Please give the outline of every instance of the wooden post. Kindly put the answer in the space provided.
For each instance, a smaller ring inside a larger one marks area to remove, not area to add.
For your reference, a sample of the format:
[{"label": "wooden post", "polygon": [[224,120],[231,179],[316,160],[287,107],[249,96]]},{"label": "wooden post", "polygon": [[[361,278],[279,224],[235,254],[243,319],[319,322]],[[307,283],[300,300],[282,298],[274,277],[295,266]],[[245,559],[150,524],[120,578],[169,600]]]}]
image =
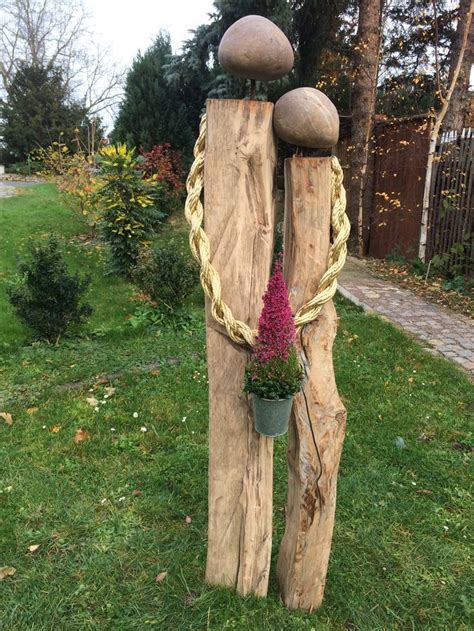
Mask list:
[{"label": "wooden post", "polygon": [[[242,392],[244,369],[249,357],[248,350],[231,342],[224,329],[214,321],[207,303],[207,342],[209,386],[209,519],[206,579],[210,584],[235,588],[241,595],[254,594],[264,597],[267,593],[272,541],[272,469],[273,441],[254,432],[252,415],[247,396]],[[274,195],[274,173],[276,161],[276,144],[272,126],[273,104],[266,102],[230,100],[208,100],[207,105],[207,129],[204,184],[205,196],[205,228],[210,241],[212,263],[220,274],[223,300],[231,307],[235,317],[256,328],[271,267],[275,210]]]},{"label": "wooden post", "polygon": [[[296,395],[291,416],[288,443],[288,460],[289,472],[286,526],[278,560],[277,573],[283,601],[287,607],[311,610],[319,607],[322,602],[331,543],[335,511],[337,476],[345,429],[346,412],[338,395],[333,371],[332,348],[337,326],[337,317],[332,301],[325,306],[316,321],[306,326],[300,336],[302,358],[306,366],[307,379],[303,392]],[[295,311],[316,292],[320,278],[326,269],[330,235],[331,181],[330,158],[315,158],[295,157],[285,161],[285,271],[292,307]]]}]

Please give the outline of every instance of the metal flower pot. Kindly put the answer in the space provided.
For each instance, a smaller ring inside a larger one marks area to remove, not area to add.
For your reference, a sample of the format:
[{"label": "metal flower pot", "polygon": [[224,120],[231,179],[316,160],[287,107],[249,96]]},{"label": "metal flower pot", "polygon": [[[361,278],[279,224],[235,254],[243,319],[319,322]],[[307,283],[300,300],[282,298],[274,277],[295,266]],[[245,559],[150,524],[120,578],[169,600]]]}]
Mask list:
[{"label": "metal flower pot", "polygon": [[262,398],[255,394],[252,394],[252,398],[255,430],[261,434],[269,437],[273,437],[285,434],[288,430],[288,426],[293,402],[293,397],[286,399],[272,400]]}]

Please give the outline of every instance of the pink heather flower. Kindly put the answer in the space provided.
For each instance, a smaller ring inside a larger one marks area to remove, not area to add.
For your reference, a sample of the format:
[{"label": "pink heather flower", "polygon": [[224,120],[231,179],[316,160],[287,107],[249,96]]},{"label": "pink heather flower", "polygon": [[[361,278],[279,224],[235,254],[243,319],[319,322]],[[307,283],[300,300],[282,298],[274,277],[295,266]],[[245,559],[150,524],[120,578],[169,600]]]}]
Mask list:
[{"label": "pink heather flower", "polygon": [[256,360],[264,364],[275,358],[279,358],[287,361],[291,349],[296,339],[296,332],[291,309],[288,298],[288,292],[282,271],[281,257],[276,263],[265,294],[263,298],[264,305],[259,320],[257,342],[254,352]]}]

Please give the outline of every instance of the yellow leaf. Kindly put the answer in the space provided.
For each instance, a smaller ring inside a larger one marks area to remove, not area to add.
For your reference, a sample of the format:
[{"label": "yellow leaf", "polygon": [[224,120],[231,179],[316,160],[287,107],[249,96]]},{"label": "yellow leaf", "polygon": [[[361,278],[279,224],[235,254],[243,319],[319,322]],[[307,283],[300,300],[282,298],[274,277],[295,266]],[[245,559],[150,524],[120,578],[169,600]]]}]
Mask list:
[{"label": "yellow leaf", "polygon": [[16,573],[16,569],[14,567],[8,566],[3,566],[5,567],[0,567],[0,581],[1,581],[8,577],[12,576]]},{"label": "yellow leaf", "polygon": [[6,412],[0,412],[0,417],[3,418],[6,424],[11,426],[13,424],[12,415]]},{"label": "yellow leaf", "polygon": [[155,582],[157,583],[161,583],[166,577],[168,573],[167,571],[162,571],[164,572],[160,572],[155,578]]},{"label": "yellow leaf", "polygon": [[39,409],[38,407],[31,407],[27,409],[27,413],[29,414],[33,414],[36,413]]},{"label": "yellow leaf", "polygon": [[34,544],[29,546],[28,545],[28,550],[30,553],[34,553],[35,552],[39,549],[40,545],[38,544]]},{"label": "yellow leaf", "polygon": [[61,428],[59,425],[54,425],[50,430],[50,432],[56,434],[60,432]]}]

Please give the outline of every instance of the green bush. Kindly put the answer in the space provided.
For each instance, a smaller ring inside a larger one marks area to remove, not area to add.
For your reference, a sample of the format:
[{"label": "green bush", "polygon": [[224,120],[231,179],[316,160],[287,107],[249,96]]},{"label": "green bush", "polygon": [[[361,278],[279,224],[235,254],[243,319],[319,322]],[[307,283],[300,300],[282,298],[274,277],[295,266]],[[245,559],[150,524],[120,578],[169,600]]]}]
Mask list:
[{"label": "green bush", "polygon": [[439,274],[446,277],[448,280],[452,280],[463,275],[463,273],[468,271],[472,272],[474,268],[474,260],[471,255],[472,247],[472,240],[474,233],[470,233],[463,235],[463,241],[458,243],[454,243],[450,248],[448,252],[440,255],[435,255],[431,260],[431,264],[434,270]]},{"label": "green bush", "polygon": [[136,265],[132,271],[132,279],[160,308],[172,313],[182,305],[184,300],[194,288],[198,280],[198,272],[197,265],[183,256],[175,246],[171,245],[165,248],[144,248],[140,253]]},{"label": "green bush", "polygon": [[90,277],[82,278],[77,274],[70,274],[60,250],[58,240],[51,236],[45,245],[29,244],[30,258],[19,265],[19,274],[17,279],[7,290],[10,303],[20,319],[33,330],[38,338],[53,342],[57,342],[69,328],[84,323],[92,313],[92,308],[88,303],[81,304],[81,300],[90,282]]}]

